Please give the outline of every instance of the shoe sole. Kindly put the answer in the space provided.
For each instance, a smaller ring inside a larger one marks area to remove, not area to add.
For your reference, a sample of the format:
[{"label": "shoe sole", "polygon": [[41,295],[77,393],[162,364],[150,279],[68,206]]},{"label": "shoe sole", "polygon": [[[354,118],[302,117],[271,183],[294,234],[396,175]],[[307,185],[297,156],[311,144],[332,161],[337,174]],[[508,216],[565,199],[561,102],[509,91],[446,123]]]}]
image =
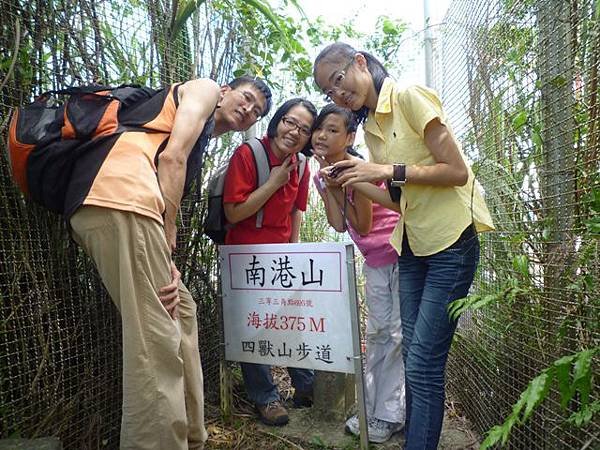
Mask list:
[{"label": "shoe sole", "polygon": [[374,443],[380,444],[381,443],[387,442],[392,436],[392,435],[386,439],[373,439],[369,434],[369,442]]},{"label": "shoe sole", "polygon": [[355,436],[359,436],[359,432],[355,432],[347,425],[345,425],[344,430],[347,434],[350,434]]},{"label": "shoe sole", "polygon": [[259,419],[263,424],[270,426],[283,426],[288,424],[289,422],[289,418],[282,419],[277,421],[271,421],[260,416]]},{"label": "shoe sole", "polygon": [[371,435],[369,435],[369,442],[376,443],[378,444],[386,442],[390,440],[395,434],[399,433],[404,429],[402,428],[399,429],[394,431],[390,434],[390,436],[385,439],[379,440],[381,439],[372,439]]}]

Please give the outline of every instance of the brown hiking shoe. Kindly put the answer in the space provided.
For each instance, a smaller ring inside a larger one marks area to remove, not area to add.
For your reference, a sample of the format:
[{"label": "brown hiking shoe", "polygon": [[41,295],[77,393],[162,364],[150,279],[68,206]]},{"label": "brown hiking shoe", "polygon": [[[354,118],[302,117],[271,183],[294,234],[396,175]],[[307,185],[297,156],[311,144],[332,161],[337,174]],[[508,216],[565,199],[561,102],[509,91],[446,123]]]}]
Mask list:
[{"label": "brown hiking shoe", "polygon": [[264,424],[272,426],[281,426],[287,424],[289,420],[288,414],[286,409],[281,405],[280,401],[274,401],[264,405],[256,405],[259,415],[260,419]]}]

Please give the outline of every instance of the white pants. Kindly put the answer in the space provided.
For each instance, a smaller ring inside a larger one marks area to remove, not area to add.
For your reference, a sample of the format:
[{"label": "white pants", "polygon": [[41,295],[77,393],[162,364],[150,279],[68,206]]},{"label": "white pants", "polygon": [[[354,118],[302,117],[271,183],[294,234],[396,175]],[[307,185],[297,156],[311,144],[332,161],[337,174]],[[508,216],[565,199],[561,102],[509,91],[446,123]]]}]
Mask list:
[{"label": "white pants", "polygon": [[402,354],[402,338],[399,291],[398,264],[394,264],[373,268],[364,263],[363,270],[366,281],[366,299],[368,311],[366,350],[366,368],[365,379],[367,416],[395,423],[403,423],[405,418],[405,375]]}]

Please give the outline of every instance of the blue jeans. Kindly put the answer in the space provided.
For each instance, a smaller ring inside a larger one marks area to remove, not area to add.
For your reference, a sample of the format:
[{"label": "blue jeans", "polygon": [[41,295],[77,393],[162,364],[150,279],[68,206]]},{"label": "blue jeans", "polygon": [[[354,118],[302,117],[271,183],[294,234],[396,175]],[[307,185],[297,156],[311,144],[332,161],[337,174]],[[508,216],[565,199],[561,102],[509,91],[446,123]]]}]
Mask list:
[{"label": "blue jeans", "polygon": [[[257,405],[263,406],[273,401],[279,401],[280,397],[276,386],[273,382],[270,369],[270,365],[247,363],[240,363],[245,386],[249,399]],[[297,392],[312,393],[314,378],[314,371],[308,369],[292,368],[287,368],[290,375],[293,386]]]},{"label": "blue jeans", "polygon": [[405,450],[437,450],[444,414],[445,386],[445,367],[457,321],[450,321],[447,309],[449,302],[466,297],[472,283],[479,259],[479,241],[473,227],[469,226],[455,243],[446,249],[430,256],[419,257],[412,253],[405,232],[402,248],[402,254],[399,258],[400,308],[404,341],[403,356],[405,365],[406,397]]}]

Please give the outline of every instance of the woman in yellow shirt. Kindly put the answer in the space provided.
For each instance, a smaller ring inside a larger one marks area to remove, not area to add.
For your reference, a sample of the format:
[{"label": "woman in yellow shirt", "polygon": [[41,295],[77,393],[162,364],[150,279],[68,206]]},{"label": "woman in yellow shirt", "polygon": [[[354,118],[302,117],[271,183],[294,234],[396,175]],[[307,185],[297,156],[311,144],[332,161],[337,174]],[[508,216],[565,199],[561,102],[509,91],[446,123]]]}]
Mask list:
[{"label": "woman in yellow shirt", "polygon": [[401,87],[391,80],[384,66],[369,53],[358,51],[345,43],[334,43],[323,49],[315,60],[313,73],[316,83],[325,94],[337,104],[355,111],[363,125],[371,162],[345,160],[335,164],[338,179],[344,186],[351,185],[358,190],[367,182],[387,181],[391,186],[401,188],[400,205],[402,216],[389,241],[399,254],[400,306],[404,340],[403,355],[406,373],[406,449],[436,449],[443,421],[445,389],[445,366],[456,324],[448,317],[447,307],[450,302],[466,296],[472,283],[479,259],[479,244],[477,232],[493,229],[492,220],[462,151],[456,141],[448,124],[440,101],[433,90],[420,86]]}]

